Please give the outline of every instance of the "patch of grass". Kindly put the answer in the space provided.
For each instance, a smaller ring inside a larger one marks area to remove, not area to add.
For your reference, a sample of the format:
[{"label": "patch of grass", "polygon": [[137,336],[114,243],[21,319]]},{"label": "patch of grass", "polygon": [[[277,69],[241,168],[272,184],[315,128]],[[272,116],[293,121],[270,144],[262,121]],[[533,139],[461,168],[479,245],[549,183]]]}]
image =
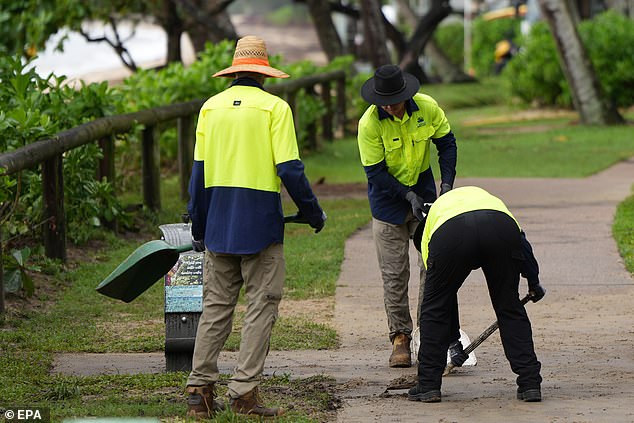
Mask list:
[{"label": "patch of grass", "polygon": [[[457,177],[567,177],[578,178],[591,175],[634,155],[634,144],[631,140],[631,126],[592,127],[576,125],[559,116],[551,120],[542,117],[537,121],[521,121],[503,126],[499,123],[464,126],[459,120],[454,126],[459,148]],[[505,130],[486,132],[482,129],[501,128]]]},{"label": "patch of grass", "polygon": [[[337,333],[333,328],[325,324],[316,323],[305,317],[296,317],[292,318],[280,316],[275,323],[272,332],[270,342],[270,349],[275,351],[286,350],[316,349],[321,350],[336,348],[339,344]],[[240,335],[244,319],[244,312],[236,312],[232,331],[224,345],[224,350],[231,351],[238,351],[240,343]]]},{"label": "patch of grass", "polygon": [[323,178],[324,182],[328,184],[351,183],[359,183],[367,181],[360,159],[358,149],[356,138],[352,137],[345,139],[324,143],[318,153],[313,154],[302,158],[305,164],[307,176],[312,183]]},{"label": "patch of grass", "polygon": [[[503,123],[484,120],[480,124],[466,123],[482,113],[497,117],[507,114],[509,110],[495,106],[464,110],[452,118],[448,112],[449,120],[457,140],[458,152],[457,179],[467,177],[493,177],[497,178],[516,177],[539,178],[580,178],[594,174],[634,155],[634,144],[631,137],[632,125],[602,127],[577,125],[557,114],[552,119],[542,116],[537,121],[525,120]],[[366,178],[359,160],[356,138],[347,138],[326,146],[326,160],[318,155],[307,157],[305,161],[308,176],[313,181],[325,176],[326,181],[365,182]],[[431,164],[434,175],[439,175],[436,149],[432,145]],[[328,163],[337,164],[328,169]],[[487,131],[493,128],[499,130]]]},{"label": "patch of grass", "polygon": [[431,84],[422,86],[420,92],[427,94],[434,98],[445,111],[459,109],[470,109],[493,104],[503,104],[508,102],[508,97],[506,88],[501,82],[499,78],[484,78],[476,83]]},{"label": "patch of grass", "polygon": [[626,268],[630,273],[634,274],[634,195],[631,195],[617,207],[616,213],[612,229],[619,251],[624,260]]},{"label": "patch of grass", "polygon": [[[184,371],[160,374],[106,375],[82,377],[58,375],[44,379],[30,378],[29,383],[38,383],[39,389],[35,392],[28,392],[30,406],[50,407],[52,419],[55,422],[71,418],[90,418],[107,416],[111,418],[138,417],[154,417],[171,420],[175,418],[183,421],[186,411],[186,395],[184,391],[187,375]],[[270,406],[279,406],[287,410],[286,415],[275,421],[286,422],[318,422],[332,420],[336,409],[341,405],[335,395],[335,380],[324,375],[298,379],[291,379],[289,375],[265,377],[259,388],[265,403]],[[218,422],[246,422],[254,420],[233,414],[229,409],[217,415],[214,420]],[[217,385],[218,398],[226,402],[226,390],[227,378],[223,377]],[[3,397],[3,401],[23,401],[23,399],[15,399]]]},{"label": "patch of grass", "polygon": [[314,234],[312,229],[306,225],[287,225],[285,237],[285,252],[287,267],[285,290],[285,296],[294,299],[301,299],[328,296],[334,295],[336,281],[340,271],[340,267],[343,257],[345,240],[356,230],[370,221],[371,216],[367,199],[342,199],[319,201],[328,216],[325,228],[318,234]]},{"label": "patch of grass", "polygon": [[[97,294],[94,288],[143,241],[138,238],[127,240],[108,235],[105,243],[107,250],[92,252],[91,258],[58,274],[66,288],[55,295],[55,302],[44,311],[5,315],[0,328],[0,399],[8,404],[18,404],[29,398],[29,404],[51,407],[54,422],[72,416],[151,416],[166,417],[185,416],[185,398],[182,392],[186,375],[178,373],[87,377],[51,376],[49,372],[55,352],[130,352],[161,351],[164,345],[164,320],[163,288],[160,281],[131,303],[125,303]],[[320,202],[330,217],[324,230],[317,235],[305,225],[289,225],[285,243],[288,280],[285,299],[321,298],[332,295],[343,257],[344,244],[347,237],[370,219],[367,200],[329,200]],[[327,420],[336,402],[331,390],[320,389],[332,385],[327,379],[312,381],[287,380],[285,385],[267,379],[262,390],[273,404],[296,406],[281,421],[306,422]],[[331,327],[301,315],[297,317],[280,316],[273,330],[270,348],[278,350],[335,348],[338,344],[336,331]],[[240,339],[239,334],[243,313],[238,311],[234,328],[225,349],[237,350]],[[238,422],[247,420],[226,412],[215,421]],[[174,212],[183,205],[170,206]],[[322,387],[311,392],[309,386]]]}]

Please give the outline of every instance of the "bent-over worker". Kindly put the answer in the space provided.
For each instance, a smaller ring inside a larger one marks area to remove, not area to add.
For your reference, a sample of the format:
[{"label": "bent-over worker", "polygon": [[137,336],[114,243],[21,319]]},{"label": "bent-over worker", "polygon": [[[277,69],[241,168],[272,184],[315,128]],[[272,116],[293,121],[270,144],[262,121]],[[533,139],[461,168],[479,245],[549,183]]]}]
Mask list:
[{"label": "bent-over worker", "polygon": [[418,384],[408,391],[409,400],[428,402],[440,402],[442,377],[446,362],[446,353],[452,333],[459,329],[457,292],[472,270],[482,268],[487,284],[490,297],[499,325],[500,335],[505,354],[510,363],[512,371],[517,374],[517,398],[527,402],[541,401],[541,365],[535,354],[530,321],[518,293],[520,273],[527,279],[529,293],[533,302],[539,301],[546,293],[539,281],[539,269],[530,244],[515,218],[501,200],[480,188],[471,186],[456,188],[438,198],[431,206],[424,220],[417,229],[415,237],[427,269],[424,293],[420,311],[420,347],[418,355]]}]

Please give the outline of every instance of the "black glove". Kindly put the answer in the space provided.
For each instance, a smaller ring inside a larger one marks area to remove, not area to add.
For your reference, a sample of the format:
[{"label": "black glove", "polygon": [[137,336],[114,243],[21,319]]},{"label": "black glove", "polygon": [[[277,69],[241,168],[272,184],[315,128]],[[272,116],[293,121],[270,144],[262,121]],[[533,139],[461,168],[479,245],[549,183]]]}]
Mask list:
[{"label": "black glove", "polygon": [[531,301],[535,303],[542,299],[545,295],[546,292],[544,288],[538,282],[536,283],[529,284],[529,294],[531,297]]},{"label": "black glove", "polygon": [[192,246],[194,251],[197,252],[204,252],[206,248],[203,240],[195,240],[192,236]]},{"label": "black glove", "polygon": [[440,191],[439,196],[443,195],[444,194],[452,189],[452,187],[450,184],[446,183],[441,183],[440,187]]},{"label": "black glove", "polygon": [[419,221],[423,221],[427,214],[429,210],[430,204],[424,202],[422,198],[418,196],[414,191],[410,191],[406,194],[405,198],[411,205],[413,214]]},{"label": "black glove", "polygon": [[327,217],[326,213],[322,211],[322,213],[321,218],[319,222],[315,224],[311,223],[310,225],[314,230],[315,228],[315,233],[319,233],[323,228],[327,219]]},{"label": "black glove", "polygon": [[456,341],[450,345],[449,350],[450,360],[454,367],[461,367],[468,358],[468,354],[464,352],[463,347],[460,341]]}]

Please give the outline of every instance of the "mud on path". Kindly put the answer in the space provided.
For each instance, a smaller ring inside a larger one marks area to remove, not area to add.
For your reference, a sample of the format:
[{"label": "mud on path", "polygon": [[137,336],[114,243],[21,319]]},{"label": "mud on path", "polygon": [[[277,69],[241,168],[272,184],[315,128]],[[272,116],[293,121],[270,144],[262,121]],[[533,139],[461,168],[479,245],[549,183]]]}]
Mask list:
[{"label": "mud on path", "polygon": [[[634,422],[634,334],[632,313],[634,282],[624,267],[611,234],[611,225],[616,205],[631,193],[634,173],[634,160],[629,160],[595,176],[584,179],[459,179],[456,186],[478,185],[503,198],[525,229],[540,261],[542,281],[548,293],[542,302],[527,304],[527,310],[532,322],[536,351],[543,367],[542,403],[524,403],[515,399],[515,378],[504,356],[498,333],[494,334],[477,349],[478,365],[458,370],[443,380],[443,401],[437,405],[407,401],[405,391],[384,391],[386,385],[401,373],[414,374],[415,368],[395,371],[386,367],[389,350],[378,269],[369,229],[364,229],[348,240],[342,273],[337,286],[335,321],[343,340],[342,351],[350,351],[350,359],[343,367],[355,367],[355,385],[343,393],[344,404],[338,415],[339,421],[356,421],[529,422]],[[474,271],[459,292],[461,327],[474,339],[495,319],[481,271]],[[409,292],[416,292],[413,272]],[[410,308],[415,311],[415,297]]]},{"label": "mud on path", "polygon": [[[391,369],[386,366],[390,348],[382,299],[382,288],[369,226],[358,231],[347,241],[342,269],[337,285],[332,323],[340,335],[342,346],[334,351],[272,351],[267,360],[265,373],[290,373],[294,378],[322,374],[334,376],[342,403],[336,419],[343,422],[412,422],[416,421],[463,422],[628,422],[634,422],[634,333],[633,324],[634,281],[624,267],[611,234],[611,225],[616,205],[629,194],[634,174],[634,162],[633,158],[597,175],[583,179],[458,179],[456,186],[478,185],[503,198],[525,229],[540,262],[541,278],[548,295],[540,302],[526,305],[532,323],[537,355],[542,363],[542,403],[524,403],[515,399],[515,377],[505,359],[497,331],[477,349],[478,366],[458,369],[443,380],[443,401],[437,405],[407,401],[406,391],[386,391],[386,387],[396,377],[414,374],[415,369]],[[102,354],[62,355],[56,361],[54,371],[77,374],[159,372],[164,369],[163,355],[158,353],[106,357]],[[473,339],[495,320],[481,271],[474,271],[459,292],[461,326]],[[220,361],[221,371],[229,373],[235,364],[236,353],[222,353]],[[413,258],[410,292],[416,293],[416,266]],[[411,310],[415,317],[415,295],[411,300]],[[358,195],[359,191],[350,187],[349,193]],[[322,194],[328,195],[326,187],[322,187]],[[416,257],[412,246],[410,255]]]}]

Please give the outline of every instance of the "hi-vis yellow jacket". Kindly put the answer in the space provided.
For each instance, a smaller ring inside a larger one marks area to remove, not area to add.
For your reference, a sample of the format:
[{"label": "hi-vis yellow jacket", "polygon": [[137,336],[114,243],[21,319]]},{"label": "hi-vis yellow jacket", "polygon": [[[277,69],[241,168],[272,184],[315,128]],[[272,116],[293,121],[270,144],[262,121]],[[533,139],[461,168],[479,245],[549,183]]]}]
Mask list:
[{"label": "hi-vis yellow jacket", "polygon": [[[421,242],[421,251],[423,260],[426,266],[429,253],[428,245],[435,231],[451,218],[470,211],[479,210],[493,210],[502,212],[508,215],[518,222],[502,201],[481,188],[473,186],[455,188],[439,197],[432,205],[427,216]],[[521,230],[518,223],[518,231]]]},{"label": "hi-vis yellow jacket", "polygon": [[193,168],[189,186],[190,200],[188,207],[192,224],[192,236],[197,240],[204,240],[208,250],[218,253],[239,254],[254,254],[274,243],[283,243],[284,227],[280,190],[282,181],[302,215],[312,224],[321,222],[323,213],[304,174],[304,168],[299,156],[291,108],[284,100],[267,92],[255,80],[248,78],[238,78],[229,88],[207,100],[200,110],[196,133]]},{"label": "hi-vis yellow jacket", "polygon": [[454,181],[457,152],[456,142],[444,112],[433,98],[419,92],[409,100],[405,102],[406,112],[402,119],[398,119],[375,105],[370,105],[360,120],[358,126],[358,145],[362,164],[368,178],[368,196],[373,217],[389,223],[398,224],[403,223],[411,207],[404,197],[407,192],[412,190],[429,203],[436,199],[436,190],[430,164],[430,144],[434,143],[438,151],[442,182],[452,185]]}]

